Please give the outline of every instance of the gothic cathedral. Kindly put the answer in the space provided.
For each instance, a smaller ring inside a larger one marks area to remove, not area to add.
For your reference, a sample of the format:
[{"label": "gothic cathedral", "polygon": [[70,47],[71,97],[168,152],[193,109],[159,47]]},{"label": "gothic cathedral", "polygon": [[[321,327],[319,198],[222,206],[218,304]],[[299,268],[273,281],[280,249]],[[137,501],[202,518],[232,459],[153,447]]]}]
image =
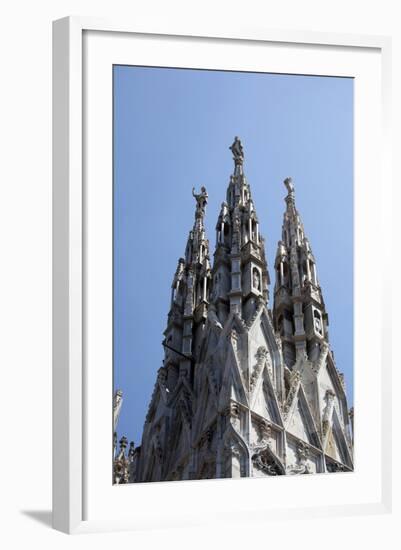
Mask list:
[{"label": "gothic cathedral", "polygon": [[127,440],[123,438],[115,460],[115,479],[117,483],[173,480],[251,477],[353,471],[352,409],[348,410],[344,379],[336,367],[328,336],[328,316],[318,279],[315,259],[296,206],[294,186],[289,177],[284,182],[287,192],[281,239],[278,244],[274,267],[275,273],[273,308],[269,308],[269,275],[263,238],[249,184],[244,174],[244,155],[241,141],[236,137],[232,147],[234,168],[216,225],[216,245],[212,266],[204,222],[208,195],[203,186],[199,194],[193,193],[196,202],[195,221],[188,238],[184,257],[179,259],[172,285],[171,305],[165,330],[163,366],[159,369],[144,426],[141,445],[135,448],[132,444],[126,457]]}]

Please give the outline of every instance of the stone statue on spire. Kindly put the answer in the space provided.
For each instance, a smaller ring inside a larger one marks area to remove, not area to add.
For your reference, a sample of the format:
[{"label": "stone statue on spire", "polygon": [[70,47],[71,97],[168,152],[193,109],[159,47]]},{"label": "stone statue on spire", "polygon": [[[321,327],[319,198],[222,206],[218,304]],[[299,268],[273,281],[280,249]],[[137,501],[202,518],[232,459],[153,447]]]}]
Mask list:
[{"label": "stone statue on spire", "polygon": [[198,194],[195,193],[195,189],[193,186],[192,192],[193,196],[196,200],[196,216],[203,216],[205,215],[205,211],[208,199],[208,194],[206,189],[203,185],[201,188],[201,192]]},{"label": "stone statue on spire", "polygon": [[286,186],[288,193],[289,194],[293,194],[295,190],[293,182],[291,177],[287,177],[284,181],[284,185]]},{"label": "stone statue on spire", "polygon": [[235,163],[236,164],[242,164],[242,163],[244,159],[243,147],[241,143],[241,140],[236,136],[233,143],[229,148],[232,152]]}]

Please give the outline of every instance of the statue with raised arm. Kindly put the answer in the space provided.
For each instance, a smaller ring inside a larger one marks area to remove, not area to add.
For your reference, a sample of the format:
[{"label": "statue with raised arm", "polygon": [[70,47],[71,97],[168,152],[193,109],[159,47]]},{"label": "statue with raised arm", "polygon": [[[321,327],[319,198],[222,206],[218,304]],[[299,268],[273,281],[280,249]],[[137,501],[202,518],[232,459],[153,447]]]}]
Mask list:
[{"label": "statue with raised arm", "polygon": [[244,158],[243,147],[241,143],[241,140],[236,136],[233,143],[229,148],[232,152],[234,159],[235,163],[242,163],[242,162]]},{"label": "statue with raised arm", "polygon": [[284,183],[287,189],[289,195],[290,194],[294,193],[295,190],[293,182],[291,177],[287,177],[284,181]]},{"label": "statue with raised arm", "polygon": [[208,199],[208,194],[206,189],[203,185],[201,188],[201,192],[198,194],[195,193],[195,189],[193,186],[192,192],[193,196],[196,200],[197,203],[196,208],[196,212],[197,216],[199,214],[204,215]]}]

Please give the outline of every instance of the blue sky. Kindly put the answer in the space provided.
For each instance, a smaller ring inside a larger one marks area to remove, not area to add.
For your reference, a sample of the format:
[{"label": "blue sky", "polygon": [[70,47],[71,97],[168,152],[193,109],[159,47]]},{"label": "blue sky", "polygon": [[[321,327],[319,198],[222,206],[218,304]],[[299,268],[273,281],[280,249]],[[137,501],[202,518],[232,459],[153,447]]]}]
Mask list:
[{"label": "blue sky", "polygon": [[280,238],[286,191],[282,181],[290,175],[295,183],[296,203],[317,262],[317,272],[329,316],[330,341],[339,370],[345,373],[348,398],[351,406],[353,387],[353,80],[345,78],[116,66],[114,74],[114,385],[123,390],[124,400],[117,433],[140,444],[143,425],[158,369],[163,359],[162,341],[170,302],[171,284],[178,258],[184,255],[187,236],[193,224],[195,206],[191,190],[205,184],[209,195],[206,224],[212,254],[215,246],[215,225],[233,166],[232,155],[228,148],[236,135],[241,137],[245,154],[244,170],[250,185],[266,247],[273,292],[275,251]]}]

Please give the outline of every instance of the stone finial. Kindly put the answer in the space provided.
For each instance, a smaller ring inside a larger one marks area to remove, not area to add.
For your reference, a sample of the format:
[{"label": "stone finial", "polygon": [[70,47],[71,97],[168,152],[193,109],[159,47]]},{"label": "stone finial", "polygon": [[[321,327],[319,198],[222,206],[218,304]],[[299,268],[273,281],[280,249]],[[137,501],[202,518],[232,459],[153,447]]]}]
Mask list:
[{"label": "stone finial", "polygon": [[243,147],[241,141],[238,137],[236,135],[233,144],[228,148],[232,151],[233,155],[233,158],[236,165],[241,164],[243,163],[244,157]]},{"label": "stone finial", "polygon": [[295,188],[291,177],[287,177],[284,181],[284,184],[286,187],[289,195],[293,195],[294,194]]},{"label": "stone finial", "polygon": [[206,207],[208,200],[208,194],[206,189],[203,185],[199,194],[195,194],[195,189],[193,186],[192,190],[192,194],[196,201],[196,217],[203,217],[205,214]]}]

